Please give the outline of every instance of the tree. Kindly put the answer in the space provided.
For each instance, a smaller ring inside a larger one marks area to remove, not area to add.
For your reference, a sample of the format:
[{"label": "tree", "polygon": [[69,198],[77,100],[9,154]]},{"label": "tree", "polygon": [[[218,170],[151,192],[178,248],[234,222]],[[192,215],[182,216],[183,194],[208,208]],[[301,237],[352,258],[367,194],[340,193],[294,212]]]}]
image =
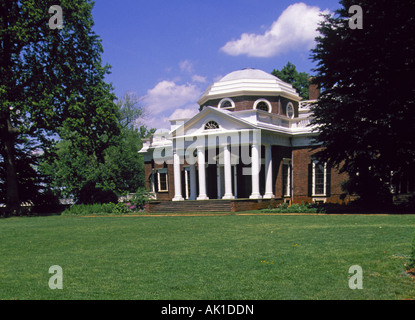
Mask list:
[{"label": "tree", "polygon": [[138,120],[144,116],[145,112],[143,107],[139,105],[139,99],[131,94],[127,94],[117,101],[118,115],[117,120],[121,129],[120,134],[113,138],[113,144],[103,151],[103,161],[99,161],[95,153],[90,154],[86,151],[73,146],[73,140],[63,139],[57,145],[56,157],[51,161],[44,161],[41,165],[41,172],[52,177],[52,185],[56,193],[64,197],[73,197],[79,202],[89,202],[94,200],[94,192],[112,192],[118,196],[127,193],[135,192],[139,188],[144,186],[144,162],[142,156],[138,152],[142,146],[142,139],[150,136],[156,129],[148,129],[143,125],[137,127]]},{"label": "tree", "polygon": [[298,72],[295,65],[289,62],[280,70],[273,70],[272,73],[273,75],[286,82],[291,84],[297,91],[302,98],[307,100],[309,97],[309,81],[310,75],[304,72]]},{"label": "tree", "polygon": [[109,66],[102,66],[101,61],[102,46],[98,37],[92,30],[93,22],[91,13],[93,2],[86,0],[61,0],[60,5],[63,12],[63,29],[50,29],[48,22],[51,15],[47,10],[57,2],[46,0],[3,0],[0,5],[0,134],[0,150],[2,154],[7,207],[11,210],[18,210],[21,199],[19,192],[19,174],[17,165],[18,141],[24,139],[34,140],[44,157],[53,156],[53,144],[61,137],[72,141],[72,146],[96,155],[99,161],[103,161],[103,152],[111,143],[113,137],[119,133],[114,95],[111,86],[105,83],[104,77],[108,72]]},{"label": "tree", "polygon": [[[415,87],[413,79],[415,72],[415,20],[410,9],[415,7],[415,1],[395,2],[392,9],[389,2],[384,0],[372,1],[367,0],[355,1],[344,0],[340,2],[342,7],[332,16],[326,15],[319,28],[320,36],[316,37],[317,45],[312,51],[312,58],[317,64],[315,81],[322,89],[320,99],[312,108],[315,117],[313,123],[318,126],[319,134],[317,140],[323,148],[318,154],[320,158],[338,167],[349,174],[350,180],[347,185],[348,190],[359,194],[364,201],[381,204],[391,199],[388,184],[393,173],[402,172],[415,165]],[[359,5],[363,10],[363,29],[353,29],[349,27],[349,8],[353,5]]]}]

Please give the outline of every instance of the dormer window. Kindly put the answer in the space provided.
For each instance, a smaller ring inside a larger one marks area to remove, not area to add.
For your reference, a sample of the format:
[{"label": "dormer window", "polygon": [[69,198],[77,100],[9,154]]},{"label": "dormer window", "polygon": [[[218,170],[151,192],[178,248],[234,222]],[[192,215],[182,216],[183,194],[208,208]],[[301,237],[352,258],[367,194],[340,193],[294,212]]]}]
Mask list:
[{"label": "dormer window", "polygon": [[271,112],[272,108],[270,102],[264,99],[258,99],[254,104],[254,108],[255,110],[259,110],[267,112]]},{"label": "dormer window", "polygon": [[228,98],[224,98],[219,102],[218,107],[220,109],[228,109],[236,107],[232,99]]},{"label": "dormer window", "polygon": [[215,121],[208,121],[205,125],[204,130],[210,130],[219,129],[219,124]]},{"label": "dormer window", "polygon": [[294,117],[294,107],[292,103],[290,101],[287,105],[286,110],[286,114],[288,118],[293,119]]}]

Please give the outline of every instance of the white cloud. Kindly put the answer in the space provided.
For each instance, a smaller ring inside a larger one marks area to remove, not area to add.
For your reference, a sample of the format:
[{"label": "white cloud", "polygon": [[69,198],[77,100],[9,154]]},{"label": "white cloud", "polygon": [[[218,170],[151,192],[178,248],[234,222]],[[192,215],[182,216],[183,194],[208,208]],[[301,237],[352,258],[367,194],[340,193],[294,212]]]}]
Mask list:
[{"label": "white cloud", "polygon": [[201,89],[194,84],[190,83],[184,84],[177,84],[176,82],[164,80],[157,83],[155,87],[147,91],[147,95],[142,100],[145,106],[148,116],[145,122],[145,126],[153,128],[163,128],[170,129],[169,119],[189,118],[198,112],[199,105],[196,102],[202,93]]},{"label": "white cloud", "polygon": [[174,120],[187,119],[192,117],[198,113],[199,106],[196,104],[192,105],[189,105],[184,108],[179,108],[175,110],[170,114],[168,113],[157,116],[151,117],[146,121],[145,125],[150,128],[162,129],[166,129],[170,130],[170,120]]},{"label": "white cloud", "polygon": [[159,82],[155,87],[147,91],[147,95],[143,99],[144,104],[146,105],[146,109],[150,114],[155,115],[162,113],[162,112],[175,110],[176,108],[181,107],[190,103],[194,103],[198,99],[202,92],[196,85],[187,83],[188,84],[179,85],[172,81],[162,80],[164,81]]},{"label": "white cloud", "polygon": [[318,23],[321,19],[320,13],[329,13],[328,9],[323,12],[317,7],[309,6],[303,3],[296,3],[288,7],[264,34],[251,34],[245,33],[241,35],[240,39],[230,41],[223,46],[221,50],[230,55],[236,56],[239,55],[246,55],[252,57],[272,57],[284,52],[295,50],[310,50],[314,45],[314,40],[318,33],[317,31]]},{"label": "white cloud", "polygon": [[180,61],[179,66],[181,70],[189,73],[193,73],[193,69],[194,70],[192,62],[189,61],[189,60],[185,60],[181,62]]},{"label": "white cloud", "polygon": [[192,76],[192,81],[195,82],[206,83],[207,80],[205,79],[207,78],[199,75],[197,75],[196,74]]},{"label": "white cloud", "polygon": [[199,107],[196,103],[195,105],[187,107],[188,108],[181,108],[177,109],[170,115],[169,119],[177,119],[175,120],[181,119],[185,119],[190,118],[197,114],[198,112]]}]

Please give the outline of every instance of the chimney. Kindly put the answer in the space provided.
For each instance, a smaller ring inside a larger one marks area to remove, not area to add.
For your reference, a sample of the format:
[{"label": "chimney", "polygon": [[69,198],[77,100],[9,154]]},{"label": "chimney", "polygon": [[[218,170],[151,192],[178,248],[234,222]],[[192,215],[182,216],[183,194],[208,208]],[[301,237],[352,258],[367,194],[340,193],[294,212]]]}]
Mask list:
[{"label": "chimney", "polygon": [[313,81],[314,77],[310,77],[309,80],[309,100],[316,100],[319,98],[320,94],[320,89],[318,85],[319,84],[313,83]]}]

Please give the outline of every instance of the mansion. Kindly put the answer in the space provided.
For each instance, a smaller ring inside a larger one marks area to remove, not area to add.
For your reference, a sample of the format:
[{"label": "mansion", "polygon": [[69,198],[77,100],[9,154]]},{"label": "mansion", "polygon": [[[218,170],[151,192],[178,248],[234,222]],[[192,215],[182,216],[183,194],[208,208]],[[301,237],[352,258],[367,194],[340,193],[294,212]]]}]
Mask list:
[{"label": "mansion", "polygon": [[309,103],[319,98],[319,89],[314,85],[310,85],[310,100],[303,100],[291,85],[268,73],[257,69],[244,69],[232,72],[210,86],[199,99],[199,113],[188,119],[172,119],[170,130],[158,129],[151,138],[146,140],[140,153],[144,155],[146,187],[155,194],[155,200],[160,202],[164,201],[202,203],[208,200],[246,201],[246,204],[261,203],[265,205],[271,201],[294,203],[309,202],[342,202],[342,194],[341,185],[348,177],[325,163],[318,162],[312,155],[318,151],[313,138],[318,134],[310,123],[312,116]]}]

